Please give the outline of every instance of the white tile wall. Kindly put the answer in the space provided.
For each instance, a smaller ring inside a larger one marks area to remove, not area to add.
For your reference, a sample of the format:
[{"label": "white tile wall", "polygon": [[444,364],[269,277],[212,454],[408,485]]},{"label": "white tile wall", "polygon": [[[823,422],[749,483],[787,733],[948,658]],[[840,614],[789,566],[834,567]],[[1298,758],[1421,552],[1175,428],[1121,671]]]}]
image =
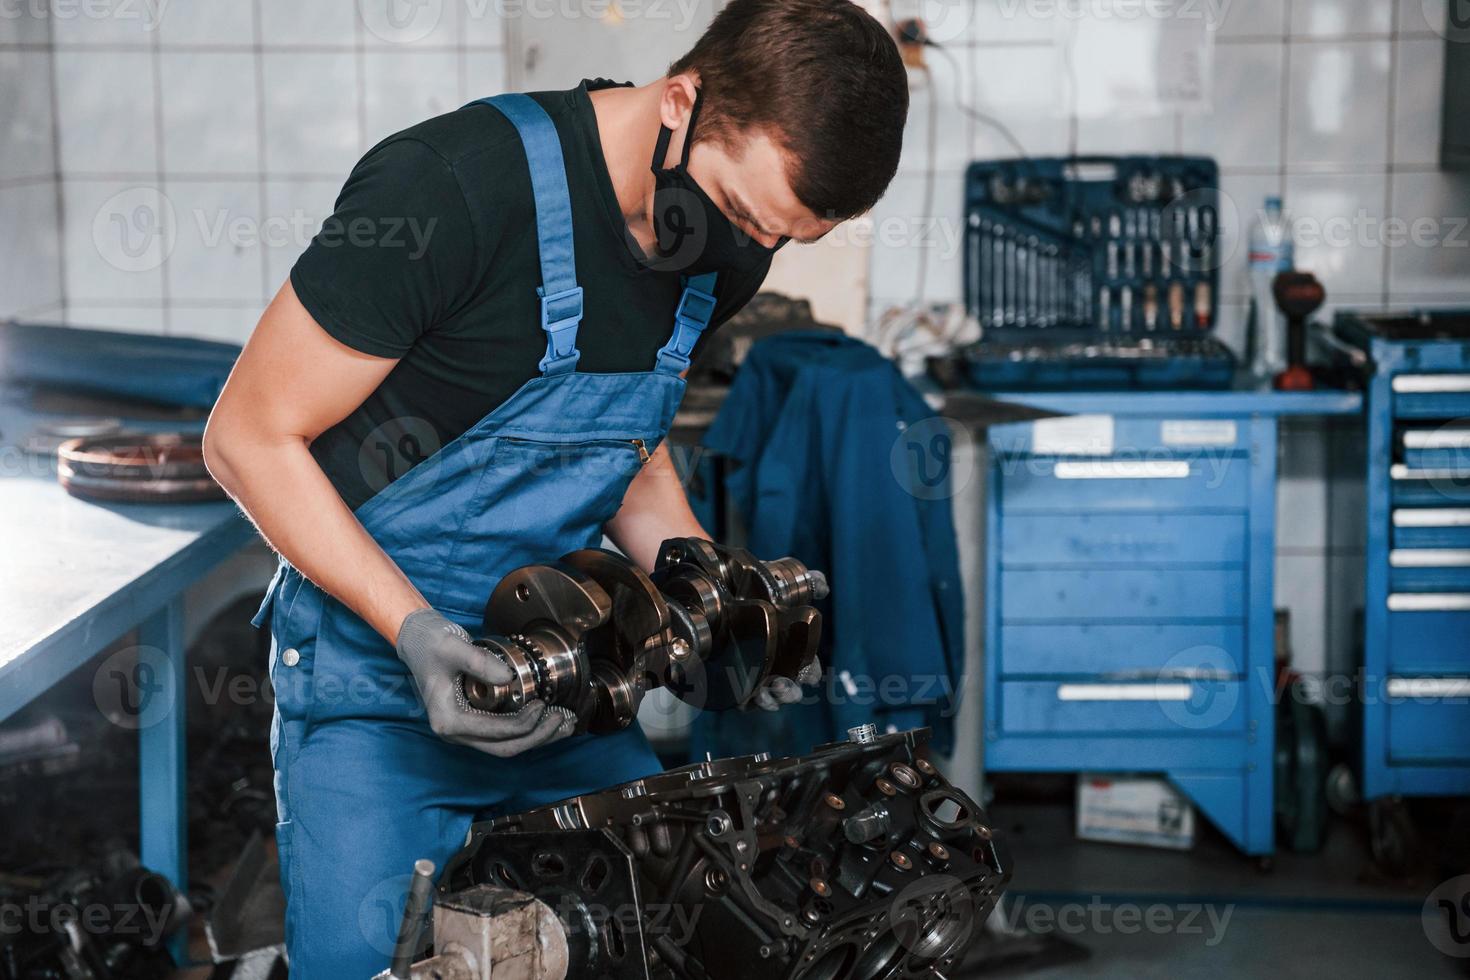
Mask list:
[{"label": "white tile wall", "polygon": [[0,102],[0,130],[5,144],[0,149],[0,182],[13,182],[41,177],[54,177],[55,168],[51,73],[51,60],[48,52],[42,50],[0,49],[0,90],[7,94]]},{"label": "white tile wall", "polygon": [[1393,45],[1387,39],[1295,44],[1291,49],[1287,99],[1287,166],[1297,168],[1347,169],[1384,166],[1388,160],[1387,126]]},{"label": "white tile wall", "polygon": [[0,117],[0,230],[0,320],[12,316],[36,319],[58,319],[63,299],[55,131],[53,114],[52,59],[49,46],[50,24],[24,4],[0,10]]},{"label": "white tile wall", "polygon": [[1214,157],[1222,168],[1253,168],[1267,166],[1274,170],[1280,163],[1282,147],[1281,113],[1273,111],[1250,111],[1246,107],[1275,107],[1281,104],[1284,80],[1283,65],[1287,48],[1277,40],[1260,40],[1219,45],[1214,58],[1216,88],[1210,112],[1185,117],[1182,121],[1182,151]]},{"label": "white tile wall", "polygon": [[61,270],[57,229],[57,192],[54,178],[50,177],[30,182],[0,186],[0,226],[6,230],[0,237],[0,320],[10,316],[37,317],[48,316],[61,302]]},{"label": "white tile wall", "polygon": [[367,51],[364,56],[365,72],[365,108],[366,142],[372,143],[426,119],[454,110],[468,100],[462,98],[459,76],[459,53],[452,50],[417,50],[410,47]]},{"label": "white tile wall", "polygon": [[0,244],[0,316],[39,309],[73,323],[243,341],[332,206],[348,171],[369,147],[395,131],[505,88],[504,24],[495,0],[311,0],[90,0],[85,4],[54,5],[52,16],[31,16],[28,2],[0,14],[0,172],[0,227],[28,229]]},{"label": "white tile wall", "polygon": [[267,51],[261,61],[265,83],[264,130],[265,165],[268,172],[300,172],[326,176],[347,174],[365,146],[360,114],[361,102],[357,55],[331,52]]},{"label": "white tile wall", "polygon": [[158,57],[161,84],[162,160],[167,172],[204,175],[257,174],[262,170],[261,147],[257,125],[259,114],[257,59],[253,54],[191,48],[180,50],[165,49]]},{"label": "white tile wall", "polygon": [[155,60],[151,50],[110,50],[105,53],[79,47],[58,47],[54,55],[59,133],[59,163],[63,174],[99,174],[156,177],[159,165]]},{"label": "white tile wall", "polygon": [[1430,108],[1439,106],[1443,87],[1445,42],[1437,37],[1401,39],[1397,45],[1394,91],[1398,108],[1393,117],[1392,164],[1432,168],[1437,167],[1441,127],[1441,113]]}]

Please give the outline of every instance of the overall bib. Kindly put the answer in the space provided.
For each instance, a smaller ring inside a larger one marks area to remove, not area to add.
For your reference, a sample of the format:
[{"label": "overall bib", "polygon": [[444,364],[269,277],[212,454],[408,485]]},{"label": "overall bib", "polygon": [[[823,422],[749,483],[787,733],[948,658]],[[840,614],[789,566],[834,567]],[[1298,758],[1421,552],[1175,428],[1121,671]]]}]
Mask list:
[{"label": "overall bib", "polygon": [[[613,735],[570,737],[506,760],[442,741],[431,732],[412,677],[391,646],[356,615],[283,562],[255,622],[269,622],[273,637],[270,670],[276,701],[271,740],[279,816],[277,836],[287,902],[287,941],[293,978],[368,978],[388,964],[413,861],[426,857],[441,865],[462,845],[472,820],[513,812],[647,775],[661,767],[637,726]],[[549,340],[539,375],[454,441],[398,478],[357,510],[356,517],[435,608],[473,633],[480,629],[484,605],[501,576],[521,565],[555,559],[567,551],[596,546],[640,466],[667,433],[683,393],[690,353],[714,311],[713,274],[686,280],[671,337],[647,373],[576,373],[582,294],[575,277],[571,209],[558,130],[538,104],[522,94],[483,100],[509,117],[525,145],[532,180],[541,268],[541,325]]]}]

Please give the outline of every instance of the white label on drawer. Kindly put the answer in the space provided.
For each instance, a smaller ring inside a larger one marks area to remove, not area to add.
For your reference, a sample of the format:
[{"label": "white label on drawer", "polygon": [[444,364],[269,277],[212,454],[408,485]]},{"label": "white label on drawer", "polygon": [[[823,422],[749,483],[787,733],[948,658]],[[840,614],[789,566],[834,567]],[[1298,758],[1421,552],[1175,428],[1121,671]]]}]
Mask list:
[{"label": "white label on drawer", "polygon": [[1032,452],[1039,455],[1108,456],[1114,452],[1114,418],[1110,415],[1078,415],[1074,416],[1038,420],[1033,423]]},{"label": "white label on drawer", "polygon": [[1149,684],[1062,684],[1057,687],[1056,696],[1059,701],[1101,701],[1105,702],[1128,701],[1172,702],[1190,700],[1192,692],[1191,684],[1158,682]]},{"label": "white label on drawer", "polygon": [[1388,679],[1387,693],[1390,697],[1413,698],[1462,698],[1470,696],[1470,678],[1460,677],[1419,677],[1413,678],[1393,677]]},{"label": "white label on drawer", "polygon": [[1433,430],[1426,429],[1410,430],[1403,433],[1403,443],[1406,448],[1417,449],[1439,449],[1470,448],[1470,428],[1444,428]]},{"label": "white label on drawer", "polygon": [[1470,392],[1470,374],[1443,374],[1437,375],[1425,374],[1423,375],[1401,375],[1394,377],[1391,383],[1392,390],[1397,393],[1451,393]]},{"label": "white label on drawer", "polygon": [[1390,567],[1401,568],[1470,567],[1470,549],[1394,549],[1389,552]]},{"label": "white label on drawer", "polygon": [[1159,460],[1149,461],[1127,460],[1084,460],[1080,461],[1060,461],[1055,465],[1054,474],[1057,479],[1176,479],[1187,478],[1190,474],[1190,463],[1186,460]]},{"label": "white label on drawer", "polygon": [[1392,513],[1392,522],[1395,527],[1470,527],[1470,508],[1423,508],[1421,509],[1395,509]]},{"label": "white label on drawer", "polygon": [[1394,593],[1387,597],[1387,607],[1390,611],[1410,612],[1470,611],[1470,594],[1460,593]]},{"label": "white label on drawer", "polygon": [[1430,469],[1412,469],[1401,463],[1394,463],[1390,468],[1390,478],[1399,481],[1417,480],[1432,481],[1437,480],[1454,481],[1470,478],[1470,469],[1465,470],[1448,468]]},{"label": "white label on drawer", "polygon": [[1209,446],[1232,445],[1236,442],[1238,435],[1237,423],[1232,420],[1187,419],[1189,420],[1164,420],[1161,424],[1161,440],[1165,445],[1178,446]]}]

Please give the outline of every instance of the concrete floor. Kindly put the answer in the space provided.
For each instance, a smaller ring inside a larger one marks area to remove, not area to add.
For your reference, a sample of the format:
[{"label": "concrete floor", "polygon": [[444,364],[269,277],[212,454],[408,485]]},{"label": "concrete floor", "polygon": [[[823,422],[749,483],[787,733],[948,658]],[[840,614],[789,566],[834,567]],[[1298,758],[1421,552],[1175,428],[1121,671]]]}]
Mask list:
[{"label": "concrete floor", "polygon": [[1129,978],[1221,977],[1322,978],[1470,977],[1470,959],[1455,960],[1441,954],[1430,941],[1422,917],[1423,903],[1437,881],[1387,882],[1375,875],[1356,829],[1336,822],[1321,853],[1314,855],[1279,854],[1268,872],[1237,852],[1211,828],[1202,828],[1193,851],[1178,852],[1078,841],[1073,833],[1071,808],[1064,804],[995,805],[990,818],[1010,848],[1015,875],[1002,910],[1007,924],[1082,947],[1072,959],[1035,969],[1018,962],[998,971],[982,969],[985,947],[977,948],[960,977],[995,976]]}]

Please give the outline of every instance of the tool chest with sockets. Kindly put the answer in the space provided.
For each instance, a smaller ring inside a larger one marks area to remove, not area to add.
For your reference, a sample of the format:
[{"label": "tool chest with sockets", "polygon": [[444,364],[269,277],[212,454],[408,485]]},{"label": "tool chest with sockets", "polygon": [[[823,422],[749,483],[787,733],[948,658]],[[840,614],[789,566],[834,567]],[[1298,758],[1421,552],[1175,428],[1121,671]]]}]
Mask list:
[{"label": "tool chest with sockets", "polygon": [[975,387],[996,390],[1036,389],[1225,388],[1234,380],[1235,358],[1212,334],[1217,312],[1220,229],[1217,167],[1208,157],[1130,157],[1036,158],[971,163],[966,176],[966,231],[964,243],[964,295],[967,311],[979,321],[983,337],[963,354],[968,374]]},{"label": "tool chest with sockets", "polygon": [[1163,773],[1241,849],[1252,856],[1272,853],[1273,581],[1277,423],[1257,393],[1100,393],[1030,395],[1027,403],[1069,415],[989,430],[991,469],[987,502],[985,757],[989,771]]},{"label": "tool chest with sockets", "polygon": [[1338,345],[1366,354],[1367,500],[1365,606],[1363,631],[1362,774],[1364,797],[1371,800],[1394,796],[1470,794],[1470,310],[1399,314],[1339,314],[1331,327]]}]

